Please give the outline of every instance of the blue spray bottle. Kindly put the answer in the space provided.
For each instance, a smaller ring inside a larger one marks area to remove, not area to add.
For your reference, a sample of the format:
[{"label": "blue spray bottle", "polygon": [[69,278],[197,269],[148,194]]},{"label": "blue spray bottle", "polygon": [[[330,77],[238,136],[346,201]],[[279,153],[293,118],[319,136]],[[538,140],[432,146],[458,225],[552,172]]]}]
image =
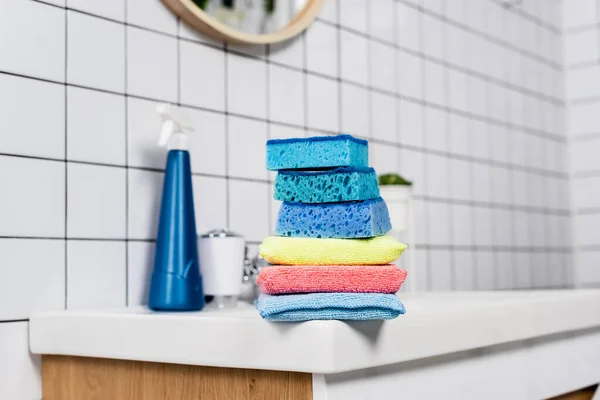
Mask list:
[{"label": "blue spray bottle", "polygon": [[187,131],[193,130],[186,121],[185,115],[165,104],[157,105],[157,111],[164,122],[158,144],[163,147],[168,146],[169,150],[167,158],[155,255],[154,268],[151,280],[149,299],[149,307],[154,310],[173,311],[201,310],[205,304],[199,267],[190,157],[187,147]]}]

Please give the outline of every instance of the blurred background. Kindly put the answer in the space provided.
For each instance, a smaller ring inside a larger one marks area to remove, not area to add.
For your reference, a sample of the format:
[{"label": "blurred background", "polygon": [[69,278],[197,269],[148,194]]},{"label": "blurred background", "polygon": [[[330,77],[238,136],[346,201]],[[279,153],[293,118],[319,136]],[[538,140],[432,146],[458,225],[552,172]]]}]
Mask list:
[{"label": "blurred background", "polygon": [[198,233],[223,226],[244,235],[255,248],[272,231],[278,206],[271,193],[274,176],[264,169],[266,139],[347,133],[370,140],[370,163],[380,173],[398,172],[413,182],[415,237],[409,248],[419,272],[416,289],[406,285],[403,290],[469,290],[586,287],[600,286],[600,127],[599,3],[595,0],[327,0],[321,14],[304,34],[284,44],[248,47],[227,45],[204,36],[182,23],[157,0],[2,0],[0,12],[0,294],[0,398],[8,398],[15,388],[28,388],[23,399],[39,398],[39,360],[27,352],[27,320],[32,311],[145,304],[157,225],[165,152],[156,147],[160,120],[154,110],[156,102],[171,102],[186,109],[199,128],[192,138],[192,161]]}]

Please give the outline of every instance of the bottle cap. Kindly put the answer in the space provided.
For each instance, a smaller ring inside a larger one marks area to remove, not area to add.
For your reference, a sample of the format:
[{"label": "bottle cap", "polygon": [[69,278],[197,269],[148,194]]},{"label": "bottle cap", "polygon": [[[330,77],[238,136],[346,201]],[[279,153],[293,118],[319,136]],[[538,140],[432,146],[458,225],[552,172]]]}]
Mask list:
[{"label": "bottle cap", "polygon": [[168,146],[169,149],[187,150],[188,147],[187,142],[188,137],[186,132],[190,132],[194,130],[193,124],[187,114],[179,108],[172,107],[170,104],[158,104],[156,109],[162,120],[162,127],[158,142],[159,146],[164,147]]}]

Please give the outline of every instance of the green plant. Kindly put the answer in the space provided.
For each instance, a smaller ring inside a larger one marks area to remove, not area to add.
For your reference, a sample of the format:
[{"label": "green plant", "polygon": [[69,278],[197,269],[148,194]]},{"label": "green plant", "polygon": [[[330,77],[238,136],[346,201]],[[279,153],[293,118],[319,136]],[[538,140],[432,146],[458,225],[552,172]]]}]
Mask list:
[{"label": "green plant", "polygon": [[384,174],[380,175],[378,179],[379,181],[379,185],[383,186],[388,185],[400,185],[411,186],[412,184],[413,183],[405,179],[401,176],[397,174],[393,173],[389,173],[391,174]]}]

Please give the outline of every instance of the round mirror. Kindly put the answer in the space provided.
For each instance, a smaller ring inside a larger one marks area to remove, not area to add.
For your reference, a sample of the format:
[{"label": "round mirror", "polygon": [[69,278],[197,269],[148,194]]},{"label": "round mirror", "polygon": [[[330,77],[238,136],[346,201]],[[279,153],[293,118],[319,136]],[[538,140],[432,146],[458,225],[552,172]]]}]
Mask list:
[{"label": "round mirror", "polygon": [[276,43],[290,38],[296,35],[306,28],[315,18],[325,0],[162,0],[172,11],[198,30],[219,40],[236,43],[257,44]]}]

